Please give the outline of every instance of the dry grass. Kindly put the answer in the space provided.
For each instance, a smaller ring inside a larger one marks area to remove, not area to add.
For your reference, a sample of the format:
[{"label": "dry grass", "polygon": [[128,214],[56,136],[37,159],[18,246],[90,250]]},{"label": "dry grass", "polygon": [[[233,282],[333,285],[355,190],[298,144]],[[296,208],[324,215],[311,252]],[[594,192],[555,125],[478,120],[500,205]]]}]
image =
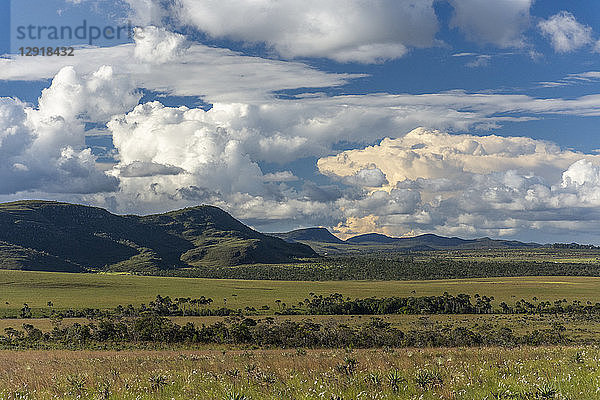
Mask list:
[{"label": "dry grass", "polygon": [[[0,351],[0,399],[55,399],[59,398],[106,399],[228,399],[227,393],[233,391],[250,399],[332,399],[334,395],[344,399],[491,399],[500,398],[589,400],[598,398],[597,390],[600,386],[600,351],[596,348],[572,348],[556,347],[534,348],[523,347],[515,349],[487,348],[372,350],[318,350],[192,351],[139,351],[125,352],[59,351],[30,351],[24,352]],[[347,368],[352,363],[356,368]]]}]

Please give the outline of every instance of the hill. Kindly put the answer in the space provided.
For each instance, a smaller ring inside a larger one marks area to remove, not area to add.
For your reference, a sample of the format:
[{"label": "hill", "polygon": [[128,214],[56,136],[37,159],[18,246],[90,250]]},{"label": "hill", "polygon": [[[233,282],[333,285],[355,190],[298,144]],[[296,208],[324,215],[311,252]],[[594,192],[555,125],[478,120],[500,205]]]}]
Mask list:
[{"label": "hill", "polygon": [[77,272],[88,270],[153,272],[163,269],[192,268],[199,266],[230,266],[254,263],[277,263],[294,261],[299,258],[317,256],[310,247],[300,243],[288,243],[281,239],[261,234],[238,221],[220,208],[209,206],[200,206],[157,215],[141,216],[119,216],[100,208],[46,201],[21,201],[0,204],[0,268]]},{"label": "hill", "polygon": [[334,243],[341,244],[345,242],[343,241],[332,234],[325,228],[316,227],[312,228],[299,229],[295,230],[285,233],[273,233],[269,234],[269,235],[281,238],[289,242],[302,241],[310,241],[326,243]]},{"label": "hill", "polygon": [[409,237],[397,238],[375,233],[357,235],[346,240],[346,243],[352,244],[375,245],[391,245],[395,248],[399,249],[422,250],[446,250],[451,249],[455,250],[474,249],[491,249],[514,248],[526,248],[541,247],[541,245],[536,243],[525,243],[517,241],[497,240],[491,239],[486,237],[477,239],[463,239],[456,237],[446,237],[433,234],[425,234],[413,237]]},{"label": "hill", "polygon": [[346,240],[346,243],[357,244],[389,244],[397,242],[398,238],[394,238],[383,234],[373,233],[364,234],[351,237]]},{"label": "hill", "polygon": [[526,243],[518,241],[500,240],[491,239],[487,237],[475,239],[464,239],[456,237],[446,237],[433,234],[425,234],[412,237],[391,237],[383,234],[375,233],[363,234],[351,237],[344,241],[339,239],[324,228],[307,228],[284,233],[270,234],[290,242],[298,242],[307,244],[317,252],[325,255],[346,254],[381,253],[414,251],[457,250],[517,249],[536,248],[544,246],[537,243]]}]

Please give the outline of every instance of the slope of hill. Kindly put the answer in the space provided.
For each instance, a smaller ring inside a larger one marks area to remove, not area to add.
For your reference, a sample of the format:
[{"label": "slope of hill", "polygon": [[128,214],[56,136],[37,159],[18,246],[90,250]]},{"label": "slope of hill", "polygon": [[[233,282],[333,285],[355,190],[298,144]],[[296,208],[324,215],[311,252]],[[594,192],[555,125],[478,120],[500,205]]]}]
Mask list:
[{"label": "slope of hill", "polygon": [[285,240],[290,242],[299,241],[311,241],[325,243],[334,243],[341,244],[345,242],[343,241],[332,234],[325,228],[316,227],[314,228],[307,228],[294,230],[286,233],[270,233],[269,235],[273,236],[278,237]]},{"label": "slope of hill", "polygon": [[231,266],[241,264],[287,262],[300,258],[317,256],[310,247],[300,243],[290,243],[255,231],[238,221],[222,210],[211,206],[200,206],[158,215],[142,216],[119,216],[99,208],[64,203],[41,201],[20,201],[0,205],[0,268],[34,269],[50,271],[80,271],[89,269],[104,270],[145,271],[202,266]]}]

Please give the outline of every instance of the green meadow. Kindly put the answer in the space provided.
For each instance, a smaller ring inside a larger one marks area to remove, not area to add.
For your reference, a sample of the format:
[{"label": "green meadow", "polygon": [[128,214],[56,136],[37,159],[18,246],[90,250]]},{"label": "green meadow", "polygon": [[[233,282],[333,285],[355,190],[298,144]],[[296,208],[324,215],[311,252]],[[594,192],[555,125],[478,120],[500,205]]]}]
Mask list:
[{"label": "green meadow", "polygon": [[541,300],[551,300],[561,299],[600,302],[600,277],[512,277],[418,281],[285,281],[216,279],[161,277],[109,274],[78,274],[0,270],[0,313],[5,314],[15,312],[25,303],[34,309],[48,309],[47,304],[50,300],[56,309],[78,308],[112,308],[118,305],[138,305],[152,301],[158,295],[176,297],[209,297],[214,300],[213,307],[226,306],[230,308],[259,307],[267,305],[274,311],[277,307],[276,299],[291,305],[301,301],[311,293],[327,295],[336,292],[352,298],[439,295],[445,292],[452,294],[466,293],[472,295],[478,294],[496,297],[496,302],[505,301],[510,304],[523,298],[529,300],[535,297]]}]

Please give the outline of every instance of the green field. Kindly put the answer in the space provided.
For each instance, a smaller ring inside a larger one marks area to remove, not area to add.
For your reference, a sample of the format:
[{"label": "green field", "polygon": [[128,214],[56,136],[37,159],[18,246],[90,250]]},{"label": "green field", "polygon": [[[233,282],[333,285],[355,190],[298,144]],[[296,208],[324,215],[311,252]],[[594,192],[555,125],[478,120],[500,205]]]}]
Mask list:
[{"label": "green field", "polygon": [[600,302],[600,277],[514,277],[419,281],[333,281],[321,282],[207,279],[195,278],[154,277],[127,275],[54,273],[0,270],[0,313],[5,314],[17,311],[25,302],[35,309],[47,308],[47,301],[53,301],[55,309],[78,308],[110,308],[120,305],[148,303],[158,295],[176,297],[209,297],[214,300],[213,307],[226,306],[230,308],[259,307],[266,304],[273,310],[277,309],[276,299],[291,305],[305,299],[311,292],[326,295],[337,292],[352,298],[439,295],[446,291],[451,294],[467,293],[494,296],[497,303],[501,301],[512,303],[522,298],[529,299],[536,297],[541,300],[572,299]]}]

